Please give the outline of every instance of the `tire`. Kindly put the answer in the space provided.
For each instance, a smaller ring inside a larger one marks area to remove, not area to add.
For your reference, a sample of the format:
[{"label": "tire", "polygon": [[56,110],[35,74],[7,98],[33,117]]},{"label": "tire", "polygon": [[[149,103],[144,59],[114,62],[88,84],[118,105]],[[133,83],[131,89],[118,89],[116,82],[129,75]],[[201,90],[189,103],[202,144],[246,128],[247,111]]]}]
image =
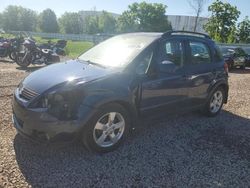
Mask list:
[{"label": "tire", "polygon": [[57,55],[66,56],[66,54],[64,50],[63,50]]},{"label": "tire", "polygon": [[56,50],[56,54],[60,55],[61,56],[66,56],[66,54],[64,50],[59,48],[59,49]]},{"label": "tire", "polygon": [[[205,115],[210,116],[208,117],[213,117],[217,116],[220,112],[222,107],[225,100],[225,90],[221,87],[216,88],[214,91],[213,91],[209,97],[207,102],[205,106]],[[214,97],[217,96],[217,99]]]},{"label": "tire", "polygon": [[245,64],[239,67],[242,68],[240,69],[245,70]]},{"label": "tire", "polygon": [[26,57],[21,56],[23,55],[18,55],[16,58],[16,63],[23,68],[27,68],[31,63],[32,61],[32,55],[31,57],[28,53],[26,56]]},{"label": "tire", "polygon": [[[128,112],[121,105],[117,104],[107,104],[100,108],[100,109],[91,119],[84,129],[83,132],[82,140],[87,149],[94,152],[100,153],[104,153],[112,151],[118,147],[122,142],[127,135],[129,131],[130,123],[130,118]],[[115,126],[117,127],[115,130]]]},{"label": "tire", "polygon": [[228,65],[228,69],[229,71],[233,70],[233,63],[229,63]]},{"label": "tire", "polygon": [[14,61],[16,60],[16,52],[12,51],[9,55],[9,58]]}]

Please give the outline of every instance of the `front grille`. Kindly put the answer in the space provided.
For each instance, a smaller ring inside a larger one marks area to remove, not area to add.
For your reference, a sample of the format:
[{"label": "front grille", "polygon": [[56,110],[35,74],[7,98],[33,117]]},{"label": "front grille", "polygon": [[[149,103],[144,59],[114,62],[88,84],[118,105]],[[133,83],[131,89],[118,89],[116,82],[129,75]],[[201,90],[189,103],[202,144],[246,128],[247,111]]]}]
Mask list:
[{"label": "front grille", "polygon": [[29,101],[30,100],[34,98],[39,95],[39,94],[34,91],[33,91],[30,89],[26,88],[22,88],[20,93],[20,97],[24,99]]}]

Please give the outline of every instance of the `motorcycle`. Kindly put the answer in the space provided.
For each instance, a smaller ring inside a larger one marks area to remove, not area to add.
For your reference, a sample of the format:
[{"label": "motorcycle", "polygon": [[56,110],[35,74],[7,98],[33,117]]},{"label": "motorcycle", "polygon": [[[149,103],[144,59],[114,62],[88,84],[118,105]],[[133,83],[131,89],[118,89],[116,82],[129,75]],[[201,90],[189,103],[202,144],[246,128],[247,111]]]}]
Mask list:
[{"label": "motorcycle", "polygon": [[67,41],[65,40],[58,40],[55,44],[51,43],[50,39],[47,43],[39,45],[39,48],[44,49],[50,49],[55,53],[59,55],[64,56],[66,55],[66,53],[64,49],[66,47],[67,43]]},{"label": "motorcycle", "polygon": [[66,54],[64,48],[66,47],[67,43],[67,41],[65,40],[58,40],[57,42],[53,47],[54,51],[59,55],[65,56]]},{"label": "motorcycle", "polygon": [[16,55],[20,49],[20,47],[23,41],[24,40],[20,37],[21,38],[7,39],[3,39],[3,37],[0,41],[0,57],[3,58],[8,57],[13,60],[17,59],[16,58]]},{"label": "motorcycle", "polygon": [[16,59],[16,63],[20,66],[24,68],[28,67],[31,64],[35,64],[40,65],[44,63],[44,64],[48,65],[56,62],[60,62],[60,57],[51,50],[49,49],[45,49],[39,48],[36,44],[35,40],[32,39],[32,38],[28,38],[24,40],[23,46],[24,50],[19,52]]}]

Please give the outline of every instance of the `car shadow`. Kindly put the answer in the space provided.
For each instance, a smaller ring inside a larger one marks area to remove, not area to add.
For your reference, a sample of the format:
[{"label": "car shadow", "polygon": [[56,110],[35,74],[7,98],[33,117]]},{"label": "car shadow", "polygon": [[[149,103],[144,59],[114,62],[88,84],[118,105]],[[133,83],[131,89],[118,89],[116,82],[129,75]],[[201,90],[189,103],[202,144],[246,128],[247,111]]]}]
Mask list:
[{"label": "car shadow", "polygon": [[32,72],[44,67],[46,66],[42,65],[40,66],[36,66],[22,67],[16,67],[16,69],[25,71],[26,72]]},{"label": "car shadow", "polygon": [[136,130],[126,140],[123,145],[116,150],[106,154],[95,154],[88,151],[79,143],[76,143],[61,147],[57,146],[45,146],[32,143],[17,134],[14,140],[14,148],[16,156],[16,160],[23,175],[28,183],[33,187],[122,187],[126,186],[131,187],[151,187],[155,186],[166,187],[202,187],[207,186],[216,188],[219,184],[223,187],[229,187],[233,181],[246,182],[242,180],[249,180],[250,156],[250,119],[245,118],[231,113],[227,111],[222,111],[220,115],[214,118],[208,118],[196,113],[166,116],[162,115],[155,117],[141,120]]},{"label": "car shadow", "polygon": [[230,71],[230,73],[237,74],[250,74],[250,67],[246,67],[244,70],[240,69],[234,69]]}]

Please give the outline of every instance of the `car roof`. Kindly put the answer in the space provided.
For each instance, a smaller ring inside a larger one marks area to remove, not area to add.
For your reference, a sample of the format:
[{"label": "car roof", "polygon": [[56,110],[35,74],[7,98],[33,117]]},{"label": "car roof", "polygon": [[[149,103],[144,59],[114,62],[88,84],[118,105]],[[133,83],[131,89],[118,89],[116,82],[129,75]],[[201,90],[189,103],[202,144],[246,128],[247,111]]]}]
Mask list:
[{"label": "car roof", "polygon": [[157,39],[158,38],[162,38],[160,37],[164,34],[163,33],[157,32],[136,32],[132,33],[128,33],[120,34],[120,36],[137,36],[148,37],[152,37]]},{"label": "car roof", "polygon": [[136,36],[149,37],[157,39],[164,37],[165,38],[173,38],[178,37],[191,39],[192,38],[200,39],[208,41],[213,41],[210,38],[206,37],[198,36],[203,34],[191,32],[187,32],[186,35],[184,31],[182,34],[182,31],[175,31],[173,35],[166,35],[167,31],[166,33],[160,32],[140,32],[128,33],[120,34],[120,36]]}]

